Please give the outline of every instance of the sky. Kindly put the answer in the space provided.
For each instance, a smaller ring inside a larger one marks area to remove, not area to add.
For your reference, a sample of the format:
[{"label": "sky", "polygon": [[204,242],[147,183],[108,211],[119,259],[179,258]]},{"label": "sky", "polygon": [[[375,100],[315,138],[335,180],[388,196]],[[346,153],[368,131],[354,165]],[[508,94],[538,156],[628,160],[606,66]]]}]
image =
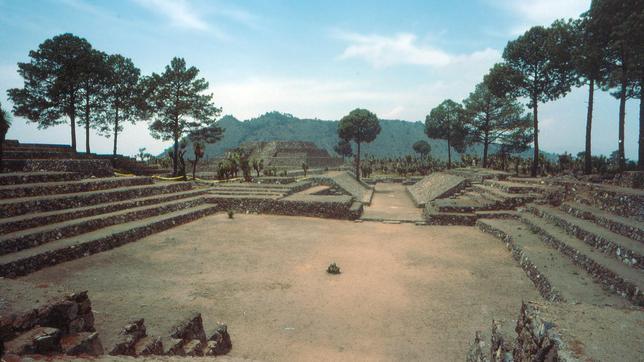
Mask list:
[{"label": "sky", "polygon": [[[0,102],[5,109],[12,109],[5,90],[24,84],[17,72],[17,62],[27,62],[29,52],[45,40],[59,34],[69,32],[87,39],[97,49],[130,57],[144,75],[161,72],[174,56],[183,57],[189,65],[196,66],[208,83],[216,105],[242,121],[272,111],[286,112],[301,118],[337,120],[357,107],[371,109],[379,118],[423,121],[432,108],[449,98],[460,102],[469,95],[494,63],[501,61],[504,46],[534,25],[549,25],[554,19],[576,17],[589,8],[590,0],[421,0],[417,1],[263,0],[121,0],[101,1],[79,0],[0,0]],[[588,87],[573,89],[565,98],[540,105],[540,147],[546,151],[575,153],[583,151]],[[597,91],[593,127],[593,153],[608,154],[617,148],[619,102],[606,92]],[[40,130],[31,122],[15,117],[7,137],[25,142],[69,143],[69,125]],[[149,136],[146,121],[127,126],[119,139],[120,154],[134,155],[142,146],[155,155],[170,145]],[[630,100],[626,105],[626,158],[636,159],[639,100]],[[91,142],[93,152],[110,153],[113,140],[93,134]],[[84,150],[84,133],[78,133],[79,150]]]}]

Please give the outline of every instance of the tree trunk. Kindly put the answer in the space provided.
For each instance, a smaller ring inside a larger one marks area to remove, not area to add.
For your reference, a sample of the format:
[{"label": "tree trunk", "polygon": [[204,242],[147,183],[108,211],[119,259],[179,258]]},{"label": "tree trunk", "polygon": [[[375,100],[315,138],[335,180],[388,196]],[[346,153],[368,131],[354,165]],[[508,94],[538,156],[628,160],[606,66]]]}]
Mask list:
[{"label": "tree trunk", "polygon": [[113,152],[113,156],[116,156],[117,154],[117,141],[118,137],[119,117],[118,107],[116,107],[115,111],[115,115],[114,134],[114,139]]},{"label": "tree trunk", "polygon": [[85,100],[85,118],[86,148],[86,153],[89,154],[90,152],[90,106],[89,95],[86,95]]},{"label": "tree trunk", "polygon": [[618,158],[619,158],[618,162],[619,172],[623,172],[625,169],[625,152],[624,148],[625,128],[625,111],[626,101],[627,79],[626,75],[623,69],[622,74],[620,94],[619,119],[619,123]]},{"label": "tree trunk", "polygon": [[175,116],[173,137],[174,141],[173,164],[173,176],[175,177],[177,176],[178,164],[179,141],[179,134],[178,130],[179,126],[178,117],[176,117]]},{"label": "tree trunk", "polygon": [[[644,111],[644,104],[642,101],[642,95],[640,92],[640,101],[639,124],[639,128],[638,161],[638,166],[639,170],[644,170]],[[640,82],[640,88],[644,87],[644,77]]]},{"label": "tree trunk", "polygon": [[450,139],[448,136],[447,140],[448,156],[448,163],[447,168],[450,169],[451,169],[451,148]]},{"label": "tree trunk", "polygon": [[589,85],[588,104],[587,115],[586,134],[585,145],[584,168],[584,174],[591,174],[592,172],[591,144],[592,118],[593,112],[594,90],[594,79],[591,78]]},{"label": "tree trunk", "polygon": [[75,122],[76,116],[75,101],[75,97],[73,94],[71,97],[71,107],[70,105],[71,111],[69,115],[70,119],[71,135],[71,146],[74,152],[76,152],[77,147],[76,140],[76,129],[75,131],[76,124],[76,120]]},{"label": "tree trunk", "polygon": [[360,178],[360,156],[361,146],[360,142],[356,142],[357,144],[356,163],[356,178],[359,182]]},{"label": "tree trunk", "polygon": [[3,160],[4,154],[3,156],[4,148],[3,149],[7,130],[5,129],[0,129],[0,172],[1,174],[4,170]]},{"label": "tree trunk", "polygon": [[538,172],[539,166],[539,154],[538,131],[539,133],[538,124],[538,104],[536,98],[533,101],[534,109],[533,116],[534,138],[534,150],[532,167],[531,172],[531,177],[536,177]]},{"label": "tree trunk", "polygon": [[199,158],[195,155],[195,159],[193,163],[193,168],[192,172],[193,176],[193,180],[197,179],[196,178],[196,169],[197,163]]},{"label": "tree trunk", "polygon": [[488,148],[489,146],[489,136],[487,131],[486,131],[484,136],[484,140],[483,145],[484,146],[483,153],[482,167],[485,168],[487,167]]},{"label": "tree trunk", "polygon": [[173,177],[177,177],[178,166],[178,162],[179,142],[178,137],[175,132],[174,138],[173,153]]}]

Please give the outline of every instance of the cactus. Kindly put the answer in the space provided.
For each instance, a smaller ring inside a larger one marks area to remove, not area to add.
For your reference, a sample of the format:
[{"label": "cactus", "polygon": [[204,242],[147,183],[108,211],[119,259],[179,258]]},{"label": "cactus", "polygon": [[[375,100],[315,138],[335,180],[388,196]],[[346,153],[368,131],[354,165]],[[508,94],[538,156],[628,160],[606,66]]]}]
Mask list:
[{"label": "cactus", "polygon": [[334,262],[330,264],[327,269],[327,273],[335,275],[340,274],[341,272],[340,268],[337,266],[335,262]]}]

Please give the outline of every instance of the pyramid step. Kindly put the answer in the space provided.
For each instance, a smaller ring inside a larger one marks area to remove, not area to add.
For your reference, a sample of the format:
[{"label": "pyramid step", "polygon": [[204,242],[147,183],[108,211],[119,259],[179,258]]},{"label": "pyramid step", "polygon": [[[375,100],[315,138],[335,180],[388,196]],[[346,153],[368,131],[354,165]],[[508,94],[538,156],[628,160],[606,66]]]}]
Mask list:
[{"label": "pyramid step", "polygon": [[111,213],[87,217],[20,231],[3,235],[0,238],[0,256],[47,243],[57,240],[75,236],[121,223],[125,223],[175,211],[199,205],[204,203],[204,198],[200,196],[183,199],[157,204],[122,210]]},{"label": "pyramid step", "polygon": [[508,193],[516,194],[539,193],[555,189],[554,187],[543,185],[531,183],[527,183],[504,181],[490,180],[482,181],[484,185],[493,187],[501,190]]},{"label": "pyramid step", "polygon": [[58,172],[62,171],[69,172],[75,172],[85,176],[105,177],[109,177],[113,176],[113,169],[110,161],[106,159],[84,158],[67,158],[65,159],[3,159],[3,165],[6,170],[13,172],[32,172],[51,171]]},{"label": "pyramid step", "polygon": [[572,303],[579,302],[601,305],[608,304],[623,306],[627,302],[618,296],[605,290],[580,268],[556,250],[543,243],[540,237],[531,231],[529,227],[519,220],[510,220],[486,219],[477,221],[478,228],[499,238],[503,241],[515,260],[519,263],[521,267],[545,300],[553,302],[568,302]]},{"label": "pyramid step", "polygon": [[560,206],[560,209],[578,218],[591,221],[596,224],[601,226],[613,232],[640,242],[644,242],[644,225],[642,222],[629,218],[613,214],[609,212],[593,207],[579,203],[569,202],[571,203],[565,203]]},{"label": "pyramid step", "polygon": [[584,204],[624,217],[633,218],[641,222],[644,221],[644,190],[628,188],[610,185],[592,184],[589,186],[580,186],[588,189],[587,192],[574,194],[574,201]]},{"label": "pyramid step", "polygon": [[566,232],[591,246],[631,267],[638,269],[644,269],[644,243],[633,240],[619,234],[614,233],[589,221],[576,218],[565,212],[556,208],[540,205],[528,205],[526,209],[536,215],[558,226]]},{"label": "pyramid step", "polygon": [[13,172],[11,173],[0,173],[0,185],[13,185],[33,183],[53,182],[68,181],[75,181],[80,179],[80,174],[68,172]]},{"label": "pyramid step", "polygon": [[29,197],[18,199],[8,199],[0,200],[0,218],[10,217],[32,213],[67,209],[100,204],[148,196],[185,191],[191,189],[191,184],[187,182],[172,182],[170,183],[164,183],[116,188],[111,189],[79,193]]},{"label": "pyramid step", "polygon": [[60,342],[63,354],[77,356],[81,355],[98,356],[103,354],[104,350],[98,334],[97,332],[79,332],[81,333],[70,334],[62,337]]},{"label": "pyramid step", "polygon": [[217,188],[240,189],[254,189],[258,188],[265,189],[274,189],[283,190],[281,189],[287,190],[291,188],[291,185],[270,184],[246,183],[242,184],[226,183],[221,183],[212,187]]},{"label": "pyramid step", "polygon": [[94,158],[95,156],[91,154],[77,153],[62,151],[51,149],[47,150],[25,149],[11,149],[3,153],[3,157],[7,159],[58,159],[81,158]]},{"label": "pyramid step", "polygon": [[201,205],[194,207],[131,222],[116,225],[78,236],[59,240],[28,249],[23,250],[16,253],[0,256],[0,277],[15,277],[29,274],[43,268],[104,251],[132,242],[147,236],[194,220],[204,216],[212,214],[218,211],[218,207],[211,205]]},{"label": "pyramid step", "polygon": [[11,233],[22,230],[63,222],[69,220],[92,216],[114,212],[121,210],[156,204],[203,195],[207,192],[204,188],[192,190],[161,194],[115,202],[75,208],[21,215],[7,218],[0,219],[0,235]]},{"label": "pyramid step", "polygon": [[644,271],[630,267],[612,257],[599,252],[591,246],[573,236],[569,235],[555,224],[530,213],[522,212],[520,216],[521,220],[548,245],[556,249],[584,270],[606,289],[614,292],[630,301],[634,304],[640,306],[644,306]]},{"label": "pyramid step", "polygon": [[140,356],[159,355],[163,354],[163,345],[160,337],[146,336],[137,341],[134,347],[134,356]]},{"label": "pyramid step", "polygon": [[100,178],[86,179],[74,181],[48,182],[25,184],[0,186],[0,199],[28,197],[45,195],[77,193],[131,186],[152,184],[152,179],[147,177],[111,177],[109,178]]},{"label": "pyramid step", "polygon": [[60,341],[63,334],[62,331],[56,328],[36,326],[32,329],[24,333],[9,341],[5,342],[5,353],[8,355],[14,354],[19,356],[27,354],[37,354],[46,355],[52,353],[57,353],[61,352],[61,348]]},{"label": "pyramid step", "polygon": [[497,188],[490,186],[477,184],[472,186],[473,189],[480,193],[482,197],[491,201],[495,201],[505,208],[514,208],[536,200],[538,195],[527,193],[509,193]]},{"label": "pyramid step", "polygon": [[229,195],[265,195],[282,196],[286,193],[280,192],[261,191],[259,190],[242,191],[224,190],[212,190],[208,192],[212,194]]},{"label": "pyramid step", "polygon": [[474,213],[468,212],[441,212],[434,208],[431,204],[424,208],[423,215],[425,220],[428,225],[464,225],[471,226],[476,223],[477,217]]}]

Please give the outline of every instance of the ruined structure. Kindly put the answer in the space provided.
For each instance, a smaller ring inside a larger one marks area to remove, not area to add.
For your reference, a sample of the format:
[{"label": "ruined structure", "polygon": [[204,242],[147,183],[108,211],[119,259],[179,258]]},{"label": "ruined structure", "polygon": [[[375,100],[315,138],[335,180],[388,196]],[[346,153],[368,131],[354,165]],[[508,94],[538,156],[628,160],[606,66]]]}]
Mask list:
[{"label": "ruined structure", "polygon": [[19,172],[49,171],[58,172],[73,172],[84,176],[107,177],[113,175],[113,170],[140,175],[167,174],[169,170],[151,167],[130,157],[119,155],[101,155],[76,152],[68,145],[50,144],[39,144],[21,143],[16,140],[7,140],[4,144],[3,160],[6,171]]},{"label": "ruined structure", "polygon": [[295,141],[270,141],[268,142],[248,142],[241,145],[240,148],[251,150],[251,158],[262,159],[264,160],[265,167],[274,167],[280,169],[287,169],[300,168],[304,162],[310,167],[315,168],[336,167],[342,165],[342,158],[331,157],[326,150],[318,148],[313,142]]},{"label": "ruined structure", "polygon": [[[0,174],[0,310],[0,353],[11,355],[43,354],[144,356],[157,355],[211,356],[228,352],[232,343],[226,326],[217,324],[215,331],[207,335],[199,312],[180,319],[171,331],[154,330],[155,321],[134,316],[126,326],[107,335],[98,334],[87,292],[45,295],[44,290],[14,279],[60,263],[100,253],[208,215],[227,212],[303,216],[386,223],[414,223],[415,233],[433,232],[424,225],[451,225],[472,226],[499,239],[499,245],[507,248],[508,262],[521,268],[540,296],[539,302],[522,304],[518,322],[493,321],[491,335],[478,332],[468,358],[473,361],[496,360],[512,356],[517,360],[539,360],[547,357],[556,360],[610,359],[629,360],[633,355],[608,345],[596,335],[585,331],[601,322],[602,332],[620,334],[619,323],[630,331],[642,324],[644,245],[644,189],[618,185],[641,185],[641,174],[625,175],[614,184],[591,183],[567,178],[518,178],[505,173],[476,169],[456,169],[418,179],[397,180],[413,185],[378,189],[357,180],[350,172],[336,171],[302,177],[260,177],[254,183],[233,181],[211,183],[164,181],[152,176],[117,177],[113,158],[75,153],[65,146],[9,143],[7,172]],[[333,159],[310,144],[294,143],[293,148],[279,148],[280,142],[257,143],[254,152],[268,162],[286,165],[294,160]],[[407,206],[381,203],[394,197],[408,201],[407,215],[400,210]],[[379,201],[382,212],[364,216]],[[635,345],[638,338],[629,336],[625,341]],[[137,162],[124,161],[136,169]],[[598,323],[588,317],[602,318]],[[296,149],[309,151],[297,154]]]}]

